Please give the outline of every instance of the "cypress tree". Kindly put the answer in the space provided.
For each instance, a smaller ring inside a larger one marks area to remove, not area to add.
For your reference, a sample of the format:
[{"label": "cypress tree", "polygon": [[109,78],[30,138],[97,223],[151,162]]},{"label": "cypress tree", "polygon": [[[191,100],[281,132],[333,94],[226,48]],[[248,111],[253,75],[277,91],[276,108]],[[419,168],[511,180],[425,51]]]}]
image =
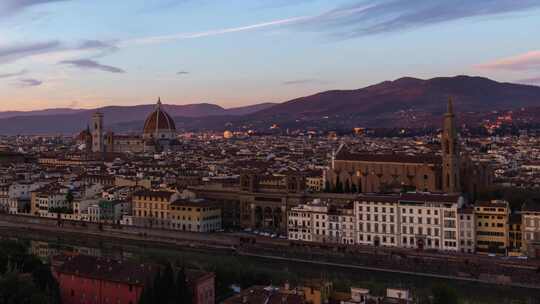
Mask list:
[{"label": "cypress tree", "polygon": [[343,193],[343,185],[340,180],[339,175],[336,179],[336,184],[335,191],[333,192],[339,193]]},{"label": "cypress tree", "polygon": [[192,303],[192,293],[187,281],[184,268],[182,268],[182,269],[178,271],[176,282],[177,299],[178,299],[177,303],[190,304]]},{"label": "cypress tree", "polygon": [[352,193],[358,193],[358,191],[357,187],[355,183],[352,183],[351,190]]},{"label": "cypress tree", "polygon": [[351,187],[350,182],[347,178],[345,185],[344,192],[346,193],[350,193],[351,191]]}]

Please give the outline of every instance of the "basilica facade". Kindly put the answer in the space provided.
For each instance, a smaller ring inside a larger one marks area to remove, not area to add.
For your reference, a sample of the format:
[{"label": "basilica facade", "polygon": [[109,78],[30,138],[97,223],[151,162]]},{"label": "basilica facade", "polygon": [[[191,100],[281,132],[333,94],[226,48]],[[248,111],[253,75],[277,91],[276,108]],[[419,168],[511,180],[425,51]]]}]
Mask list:
[{"label": "basilica facade", "polygon": [[479,192],[487,188],[492,182],[492,172],[490,166],[485,163],[475,163],[468,156],[461,154],[455,121],[455,116],[451,99],[449,100],[447,113],[444,114],[443,129],[441,140],[441,153],[408,155],[402,154],[383,154],[351,153],[347,148],[342,146],[333,156],[330,169],[326,173],[327,187],[334,191],[340,192],[367,193],[394,192],[405,189],[425,192],[468,193],[473,200]]}]

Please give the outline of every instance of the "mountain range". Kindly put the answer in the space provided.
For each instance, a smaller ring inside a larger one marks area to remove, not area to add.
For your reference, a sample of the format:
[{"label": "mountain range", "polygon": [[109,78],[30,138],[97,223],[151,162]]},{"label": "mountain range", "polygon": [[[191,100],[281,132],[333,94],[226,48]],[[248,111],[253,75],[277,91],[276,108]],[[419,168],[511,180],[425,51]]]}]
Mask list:
[{"label": "mountain range", "polygon": [[[188,105],[164,105],[165,109],[175,120],[178,129],[190,130],[267,129],[275,123],[283,128],[350,129],[354,127],[431,127],[440,125],[441,114],[445,112],[448,98],[453,97],[455,111],[474,120],[474,113],[536,107],[540,107],[540,87],[536,86],[498,82],[487,78],[466,76],[432,78],[426,80],[410,77],[406,77],[354,90],[331,90],[277,104],[273,103],[263,103],[245,107],[226,109],[214,104],[204,103]],[[111,129],[120,132],[140,132],[145,118],[154,108],[153,104],[133,106],[110,106],[97,109],[56,109],[28,112],[0,112],[0,134],[49,134],[56,133],[73,134],[85,127],[94,112],[98,110],[105,114],[105,124]]]}]

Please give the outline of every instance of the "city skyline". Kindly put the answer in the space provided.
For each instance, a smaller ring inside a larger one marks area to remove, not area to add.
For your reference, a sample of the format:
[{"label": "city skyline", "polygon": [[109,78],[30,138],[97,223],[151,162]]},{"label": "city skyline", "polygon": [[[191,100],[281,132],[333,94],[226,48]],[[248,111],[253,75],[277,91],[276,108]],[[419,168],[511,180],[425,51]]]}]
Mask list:
[{"label": "city skyline", "polygon": [[[88,108],[110,105],[134,105],[154,102],[158,94],[170,104],[215,103],[226,108],[268,102],[282,102],[292,98],[330,89],[353,89],[404,76],[424,78],[465,74],[489,77],[500,81],[539,84],[540,50],[532,39],[539,31],[540,0],[517,1],[499,0],[466,2],[454,0],[444,2],[391,0],[387,1],[319,1],[315,0],[273,1],[268,0],[219,2],[215,1],[131,1],[128,8],[125,1],[37,0],[23,1],[7,0],[0,3],[0,101],[0,110],[30,110],[61,107]],[[512,45],[503,38],[512,36]]]}]

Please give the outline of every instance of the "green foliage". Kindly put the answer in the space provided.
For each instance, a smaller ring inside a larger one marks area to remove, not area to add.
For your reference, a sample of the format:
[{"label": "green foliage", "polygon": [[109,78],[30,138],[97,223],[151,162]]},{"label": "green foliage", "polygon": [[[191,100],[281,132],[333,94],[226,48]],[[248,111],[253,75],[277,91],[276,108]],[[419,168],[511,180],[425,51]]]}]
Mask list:
[{"label": "green foliage", "polygon": [[332,188],[330,182],[327,180],[326,179],[324,190],[324,192],[332,192]]},{"label": "green foliage", "polygon": [[432,303],[435,304],[458,304],[458,297],[456,291],[446,285],[437,285],[433,287],[432,292],[433,296],[433,300]]},{"label": "green foliage", "polygon": [[157,303],[170,304],[177,303],[188,304],[192,304],[192,297],[190,288],[187,283],[184,269],[178,270],[175,277],[175,271],[170,263],[166,263],[166,265],[157,273],[152,281],[147,283],[139,300],[139,304]]},{"label": "green foliage", "polygon": [[494,186],[478,194],[478,200],[483,201],[488,201],[497,199],[509,201],[510,206],[513,211],[520,210],[523,203],[527,200],[533,198],[540,198],[540,191],[531,189],[526,189],[511,187]]},{"label": "green foliage", "polygon": [[344,189],[343,191],[343,185],[341,181],[340,180],[339,175],[336,180],[336,184],[335,191],[333,192],[338,193],[343,193]]},{"label": "green foliage", "polygon": [[351,185],[349,180],[347,179],[345,183],[345,185],[344,192],[346,193],[350,193],[351,191]]},{"label": "green foliage", "polygon": [[0,243],[0,303],[53,303],[51,304],[60,303],[60,292],[58,284],[49,267],[41,262],[38,258],[28,253],[27,247],[21,242],[2,240]]},{"label": "green foliage", "polygon": [[69,190],[66,194],[65,201],[71,205],[72,202],[73,204],[74,198],[73,194],[71,190]]}]

